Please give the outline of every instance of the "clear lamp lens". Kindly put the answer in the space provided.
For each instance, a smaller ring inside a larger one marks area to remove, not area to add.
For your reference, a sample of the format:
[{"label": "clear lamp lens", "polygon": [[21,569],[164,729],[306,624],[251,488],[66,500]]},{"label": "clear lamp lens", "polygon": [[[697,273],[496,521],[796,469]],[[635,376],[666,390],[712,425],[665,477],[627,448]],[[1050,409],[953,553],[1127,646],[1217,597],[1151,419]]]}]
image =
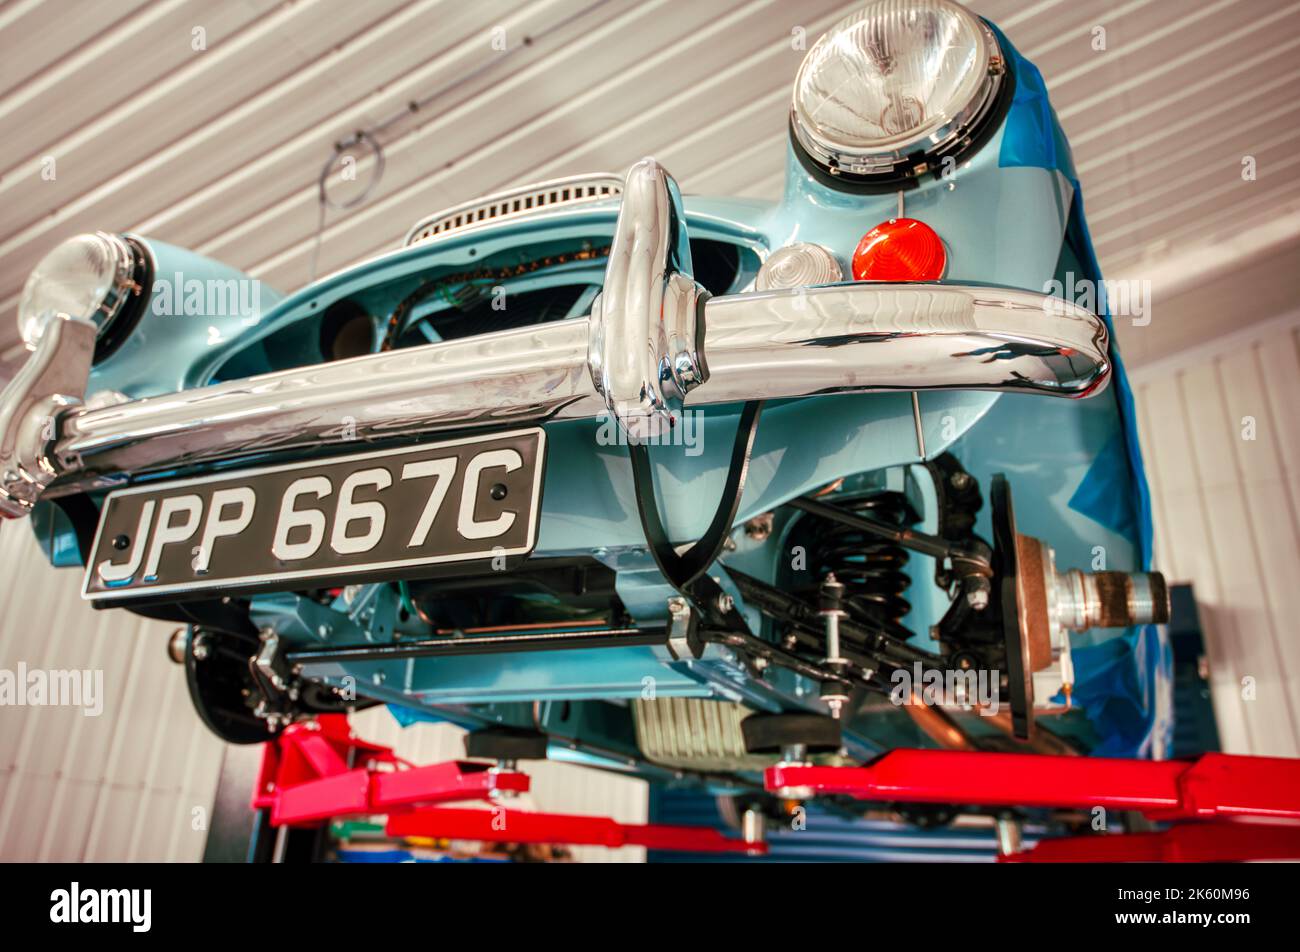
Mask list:
[{"label": "clear lamp lens", "polygon": [[952,129],[990,97],[991,61],[997,55],[996,42],[988,28],[972,14],[951,0],[877,0],[836,25],[814,45],[805,58],[795,82],[793,112],[796,135],[806,150],[829,166],[853,173],[869,173],[891,165],[915,146],[928,148],[942,141]]},{"label": "clear lamp lens", "polygon": [[843,271],[834,254],[821,245],[803,242],[796,242],[776,250],[762,266],[755,280],[755,290],[762,291],[808,287],[838,283],[843,279]]},{"label": "clear lamp lens", "polygon": [[86,321],[101,327],[113,316],[115,303],[120,306],[122,285],[130,279],[129,252],[121,240],[103,233],[80,235],[61,243],[38,263],[26,281],[18,309],[18,323],[21,337],[29,348],[34,348],[48,321],[59,318]]}]

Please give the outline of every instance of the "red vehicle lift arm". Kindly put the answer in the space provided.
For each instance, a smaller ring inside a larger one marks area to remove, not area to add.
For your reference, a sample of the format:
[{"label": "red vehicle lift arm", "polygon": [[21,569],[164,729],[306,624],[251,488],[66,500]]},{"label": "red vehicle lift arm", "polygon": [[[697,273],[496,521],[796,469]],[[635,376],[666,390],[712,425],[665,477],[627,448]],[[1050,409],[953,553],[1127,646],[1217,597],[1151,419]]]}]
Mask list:
[{"label": "red vehicle lift arm", "polygon": [[[1210,754],[1188,761],[1145,761],[1011,753],[899,749],[858,768],[781,764],[767,770],[764,786],[778,796],[844,795],[868,801],[1066,809],[1105,808],[1138,811],[1152,818],[1212,821],[1177,825],[1162,832],[1042,840],[1031,850],[1002,857],[1006,861],[1220,860],[1296,858],[1300,855],[1300,824],[1242,822],[1251,817],[1300,820],[1300,760]],[[765,844],[730,838],[710,827],[622,824],[609,818],[506,809],[498,802],[492,809],[449,808],[440,804],[493,799],[529,790],[528,775],[479,762],[451,761],[417,768],[404,763],[388,748],[354,738],[344,715],[324,715],[314,722],[293,724],[265,748],[252,806],[269,812],[271,826],[311,826],[339,816],[387,814],[389,835],[490,841],[617,846],[636,845],[665,850],[765,853]]]},{"label": "red vehicle lift arm", "polygon": [[861,767],[778,765],[767,769],[764,786],[773,793],[799,789],[814,794],[839,794],[872,801],[1077,809],[1106,808],[1139,811],[1153,819],[1218,818],[1241,816],[1300,818],[1300,760],[1209,753],[1190,761],[1152,761],[948,750],[897,749]]},{"label": "red vehicle lift arm", "polygon": [[709,827],[622,824],[605,817],[566,815],[516,809],[449,809],[436,804],[479,800],[484,802],[530,790],[530,778],[521,772],[495,769],[490,763],[456,760],[419,767],[404,764],[389,748],[361,741],[352,734],[345,715],[323,715],[315,721],[292,724],[274,741],[266,744],[252,802],[253,810],[268,810],[271,827],[314,826],[340,816],[388,814],[388,834],[505,842],[549,843],[614,847],[636,845],[657,849],[702,852],[766,852],[766,845],[729,838]]},{"label": "red vehicle lift arm", "polygon": [[1291,860],[1300,859],[1300,825],[1240,822],[1181,823],[1159,832],[1051,838],[1042,840],[1030,849],[999,857],[1000,862],[1050,863],[1055,862],[1234,862]]},{"label": "red vehicle lift arm", "polygon": [[384,813],[409,805],[472,800],[486,800],[500,794],[527,792],[530,781],[527,775],[513,771],[497,771],[485,762],[451,761],[420,767],[407,767],[386,747],[368,743],[353,736],[344,715],[322,715],[317,721],[292,724],[273,742],[266,744],[251,807],[269,810],[271,826],[311,825],[339,816]]},{"label": "red vehicle lift arm", "polygon": [[439,807],[418,809],[390,816],[386,828],[389,835],[518,843],[552,843],[609,847],[642,846],[653,849],[699,852],[736,852],[756,854],[766,853],[767,845],[727,837],[715,829],[704,827],[619,823],[609,818],[505,809],[499,806],[489,810]]}]

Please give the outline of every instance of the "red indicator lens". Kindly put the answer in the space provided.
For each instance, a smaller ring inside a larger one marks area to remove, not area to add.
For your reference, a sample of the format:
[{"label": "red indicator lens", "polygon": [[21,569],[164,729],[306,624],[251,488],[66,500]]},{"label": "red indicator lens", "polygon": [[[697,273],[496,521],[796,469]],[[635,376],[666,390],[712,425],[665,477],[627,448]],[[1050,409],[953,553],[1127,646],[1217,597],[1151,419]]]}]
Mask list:
[{"label": "red indicator lens", "polygon": [[892,281],[936,281],[942,277],[946,269],[946,252],[943,243],[935,231],[923,222],[906,218],[895,218],[877,225],[864,236],[855,250],[852,261],[852,270],[855,280]]}]

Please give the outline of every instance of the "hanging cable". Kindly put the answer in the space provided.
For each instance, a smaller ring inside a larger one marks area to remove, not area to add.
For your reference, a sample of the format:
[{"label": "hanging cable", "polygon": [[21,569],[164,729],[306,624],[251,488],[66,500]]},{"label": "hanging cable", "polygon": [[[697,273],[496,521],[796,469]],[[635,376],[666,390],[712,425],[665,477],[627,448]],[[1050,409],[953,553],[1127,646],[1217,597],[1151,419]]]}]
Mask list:
[{"label": "hanging cable", "polygon": [[[382,145],[371,131],[361,130],[349,138],[336,143],[334,152],[322,167],[318,180],[318,221],[311,258],[310,280],[314,281],[317,275],[319,252],[325,226],[327,209],[331,208],[342,211],[357,207],[365,202],[376,190],[386,168],[386,159]],[[327,182],[335,169],[351,150],[363,145],[369,148],[374,160],[369,181],[358,194],[344,201],[335,201],[328,195]]]},{"label": "hanging cable", "polygon": [[[500,51],[494,56],[484,59],[478,67],[460,75],[455,80],[420,98],[408,101],[405,107],[377,123],[335,143],[334,150],[323,167],[318,180],[318,220],[311,257],[310,280],[316,281],[319,253],[325,227],[328,207],[342,211],[354,208],[368,200],[378,187],[385,168],[384,152],[379,137],[388,130],[456,89],[469,83],[523,49],[528,48],[607,4],[610,0],[597,1],[559,20],[545,29],[533,34],[526,34],[521,42]],[[327,195],[326,182],[340,158],[351,149],[363,144],[368,145],[375,158],[375,167],[370,181],[360,194],[349,200],[339,203],[333,202]]]}]

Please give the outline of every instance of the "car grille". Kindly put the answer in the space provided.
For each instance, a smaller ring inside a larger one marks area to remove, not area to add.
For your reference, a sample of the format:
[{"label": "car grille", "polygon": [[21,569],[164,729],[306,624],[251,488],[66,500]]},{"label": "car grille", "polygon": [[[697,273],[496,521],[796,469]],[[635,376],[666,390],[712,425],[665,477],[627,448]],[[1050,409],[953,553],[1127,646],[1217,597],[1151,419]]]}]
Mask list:
[{"label": "car grille", "polygon": [[407,234],[404,245],[408,246],[433,237],[481,224],[520,217],[563,206],[600,201],[618,197],[622,191],[622,180],[617,176],[606,174],[576,176],[527,185],[457,205],[420,220]]}]

